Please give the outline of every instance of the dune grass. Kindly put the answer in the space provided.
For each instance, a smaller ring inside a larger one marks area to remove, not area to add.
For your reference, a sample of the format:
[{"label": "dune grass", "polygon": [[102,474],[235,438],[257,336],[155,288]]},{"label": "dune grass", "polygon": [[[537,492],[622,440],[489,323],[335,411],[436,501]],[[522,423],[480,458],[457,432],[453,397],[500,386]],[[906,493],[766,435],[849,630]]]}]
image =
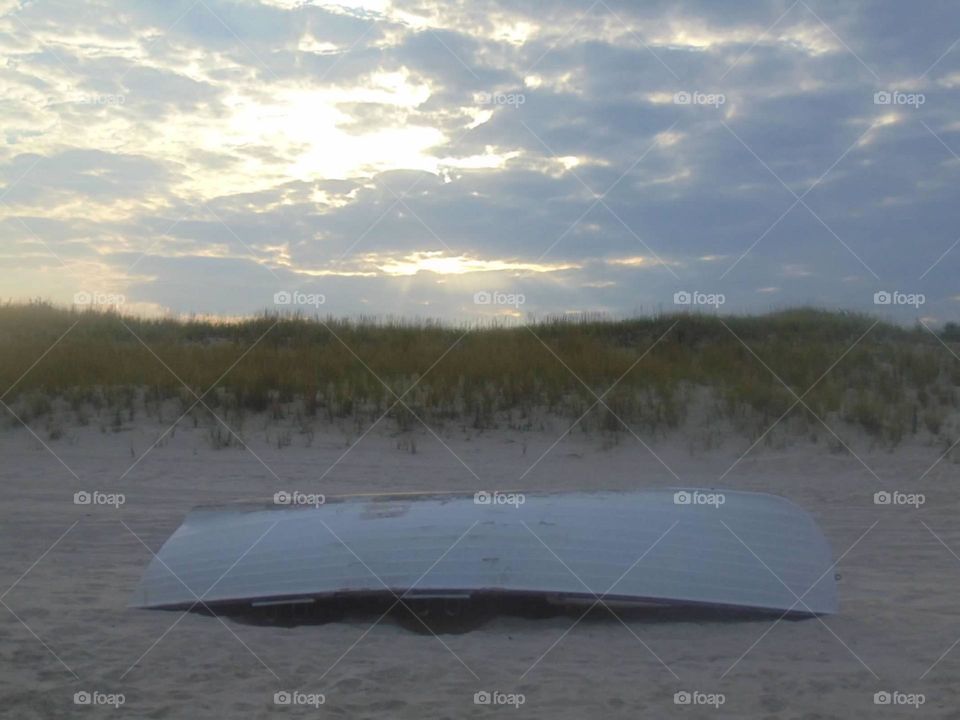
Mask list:
[{"label": "dune grass", "polygon": [[705,390],[710,399],[702,422],[727,421],[754,438],[803,397],[790,414],[803,427],[818,427],[820,418],[848,423],[893,446],[907,434],[953,432],[960,399],[960,363],[941,342],[958,349],[952,337],[938,338],[924,328],[902,328],[855,314],[800,309],[759,316],[666,315],[615,322],[597,318],[549,319],[522,326],[454,326],[428,321],[378,321],[267,315],[235,322],[147,319],[33,303],[0,305],[0,389],[7,404],[26,422],[50,413],[55,400],[83,419],[89,413],[135,413],[137,405],[177,400],[187,408],[199,394],[210,407],[239,412],[296,412],[307,418],[369,422],[385,413],[402,430],[417,425],[416,415],[428,422],[453,421],[480,429],[504,426],[533,430],[539,412],[577,419],[616,383],[583,421],[583,426],[618,432],[656,433],[683,426]]}]

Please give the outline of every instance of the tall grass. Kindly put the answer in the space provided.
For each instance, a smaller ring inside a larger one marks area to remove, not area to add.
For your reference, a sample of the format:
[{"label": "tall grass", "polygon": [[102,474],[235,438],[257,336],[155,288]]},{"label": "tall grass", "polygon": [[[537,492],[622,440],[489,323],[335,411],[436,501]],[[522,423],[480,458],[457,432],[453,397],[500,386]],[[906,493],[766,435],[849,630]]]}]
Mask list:
[{"label": "tall grass", "polygon": [[[132,414],[138,402],[194,401],[182,382],[212,407],[255,412],[282,412],[293,403],[304,416],[365,422],[387,412],[402,430],[417,424],[412,412],[427,421],[455,421],[475,427],[533,427],[540,412],[577,418],[615,384],[585,422],[607,431],[625,431],[621,419],[637,432],[662,432],[685,423],[699,390],[706,388],[714,403],[711,414],[756,436],[794,404],[798,394],[817,417],[846,421],[893,445],[909,433],[941,434],[960,403],[960,364],[927,329],[878,324],[858,314],[799,309],[762,316],[669,315],[612,322],[599,319],[547,319],[524,326],[454,326],[428,321],[382,321],[266,315],[238,322],[136,318],[109,312],[79,311],[37,303],[0,305],[0,391],[23,418],[47,415],[55,398],[79,415],[107,407]],[[792,413],[813,427],[819,423],[801,403]]]}]

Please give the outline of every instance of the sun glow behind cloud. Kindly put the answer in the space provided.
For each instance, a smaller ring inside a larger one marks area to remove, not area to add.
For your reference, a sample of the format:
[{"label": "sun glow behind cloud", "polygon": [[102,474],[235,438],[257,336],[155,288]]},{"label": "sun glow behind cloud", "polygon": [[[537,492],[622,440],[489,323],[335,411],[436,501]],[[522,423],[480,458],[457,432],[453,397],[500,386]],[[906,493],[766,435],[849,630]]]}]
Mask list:
[{"label": "sun glow behind cloud", "polygon": [[459,276],[480,273],[492,273],[517,277],[581,269],[582,264],[566,262],[528,262],[515,259],[485,258],[469,254],[453,255],[446,251],[417,251],[405,254],[385,253],[365,253],[353,259],[343,259],[321,267],[289,266],[298,274],[313,277],[372,277],[395,278],[412,277],[424,272],[439,276],[441,280],[448,276]]},{"label": "sun glow behind cloud", "polygon": [[347,129],[352,116],[337,106],[349,103],[370,103],[398,109],[412,109],[429,99],[431,92],[428,83],[414,81],[408,72],[374,73],[366,85],[349,88],[286,88],[275,91],[267,101],[239,95],[229,100],[232,111],[225,133],[222,127],[211,128],[204,138],[207,148],[216,149],[217,144],[235,148],[248,146],[271,148],[285,159],[280,168],[263,167],[263,163],[251,160],[245,173],[254,184],[261,172],[278,172],[301,180],[330,179],[370,176],[383,171],[401,168],[435,170],[437,163],[428,151],[446,138],[438,128],[403,123],[385,124],[364,132],[351,132]]},{"label": "sun glow behind cloud", "polygon": [[374,263],[384,274],[396,276],[411,276],[423,271],[444,275],[459,275],[478,272],[544,273],[575,269],[581,266],[571,263],[544,263],[497,259],[490,260],[471,257],[466,255],[450,256],[440,251],[415,252],[398,259],[381,260],[369,257],[368,262]]}]

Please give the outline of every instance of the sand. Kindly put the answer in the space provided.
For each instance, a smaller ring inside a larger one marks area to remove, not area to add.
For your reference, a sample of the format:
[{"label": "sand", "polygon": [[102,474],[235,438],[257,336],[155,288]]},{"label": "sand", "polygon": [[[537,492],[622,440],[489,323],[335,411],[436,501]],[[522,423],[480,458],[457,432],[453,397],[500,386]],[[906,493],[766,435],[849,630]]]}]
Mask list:
[{"label": "sand", "polygon": [[[719,484],[724,487],[782,494],[814,513],[840,560],[841,614],[795,622],[630,616],[623,624],[605,612],[590,616],[569,630],[575,618],[526,619],[501,616],[472,632],[434,637],[411,632],[388,619],[369,629],[376,617],[294,628],[258,627],[200,615],[127,609],[128,598],[151,556],[144,544],[157,550],[194,505],[270,495],[280,488],[335,494],[401,490],[556,489],[714,486],[749,444],[731,437],[714,450],[693,453],[683,438],[645,440],[662,461],[629,434],[615,443],[573,432],[524,475],[567,426],[559,418],[537,433],[480,432],[449,426],[437,431],[444,444],[426,430],[398,436],[379,426],[334,465],[359,435],[317,426],[312,437],[292,432],[290,446],[277,449],[278,429],[262,418],[253,418],[244,430],[250,448],[211,449],[208,430],[185,421],[121,479],[165,427],[143,419],[119,432],[69,426],[61,439],[46,442],[59,459],[24,429],[0,431],[0,527],[3,601],[12,612],[0,607],[0,714],[17,718],[113,717],[174,718],[305,716],[344,717],[638,717],[839,718],[889,716],[955,717],[960,703],[960,647],[940,658],[960,637],[960,577],[959,466],[949,458],[920,479],[945,448],[918,440],[891,451],[851,441],[858,458],[806,440],[753,449]],[[926,502],[920,507],[874,505],[875,491],[923,492]],[[273,694],[285,690],[324,695],[321,708],[276,706]],[[122,507],[74,505],[75,491],[123,492]],[[883,691],[923,695],[923,707],[876,707],[873,694]],[[74,694],[83,691],[124,695],[120,708],[75,705]],[[476,705],[473,696],[482,690],[523,695],[520,707]],[[675,692],[722,693],[720,707],[675,705]]]}]

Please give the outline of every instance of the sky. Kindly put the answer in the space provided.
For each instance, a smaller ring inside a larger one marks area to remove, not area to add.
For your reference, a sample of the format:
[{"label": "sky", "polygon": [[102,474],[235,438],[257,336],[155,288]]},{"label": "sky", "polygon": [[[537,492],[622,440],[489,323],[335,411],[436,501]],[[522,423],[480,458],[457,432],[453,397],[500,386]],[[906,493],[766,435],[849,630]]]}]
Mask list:
[{"label": "sky", "polygon": [[395,316],[460,320],[594,313],[622,317],[678,310],[751,314],[802,305],[861,311],[903,323],[960,320],[960,7],[955,3],[682,0],[505,2],[500,0],[259,0],[0,0],[0,299],[111,306],[139,314],[244,316],[271,308],[343,316]]}]

